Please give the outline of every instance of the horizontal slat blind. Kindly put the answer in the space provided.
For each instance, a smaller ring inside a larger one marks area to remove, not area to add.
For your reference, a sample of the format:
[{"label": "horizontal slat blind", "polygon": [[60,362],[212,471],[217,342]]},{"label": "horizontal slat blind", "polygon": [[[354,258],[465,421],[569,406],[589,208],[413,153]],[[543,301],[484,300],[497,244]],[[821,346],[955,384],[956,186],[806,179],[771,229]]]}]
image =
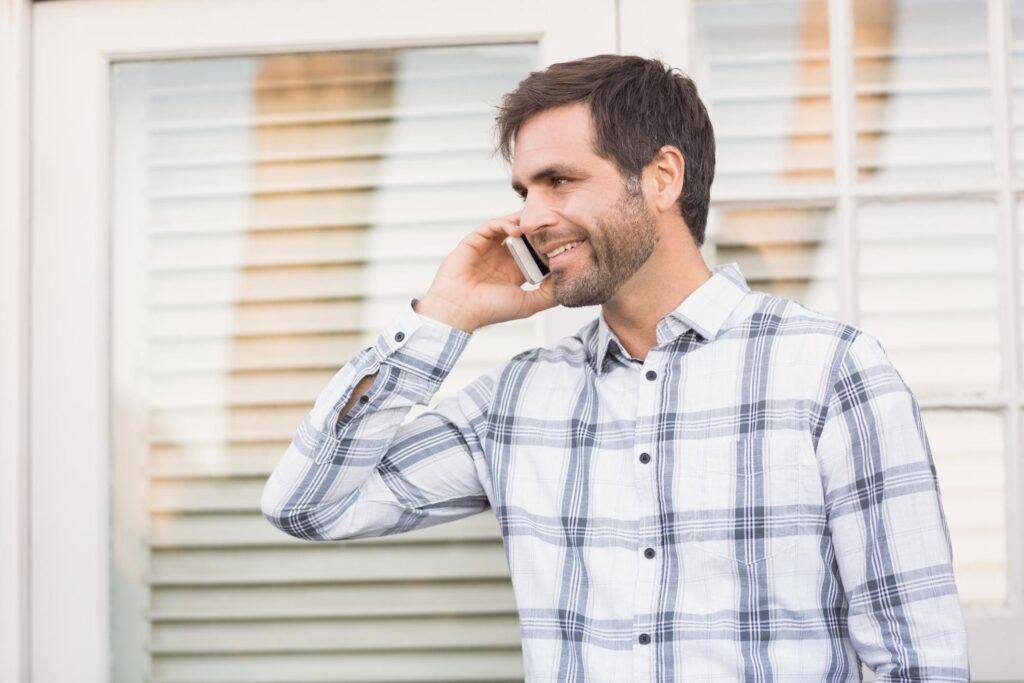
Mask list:
[{"label": "horizontal slat blind", "polygon": [[856,168],[860,179],[876,181],[930,178],[992,177],[994,173],[992,123],[985,4],[972,0],[854,0],[853,58],[856,136]]},{"label": "horizontal slat blind", "polygon": [[1009,61],[1011,124],[1014,170],[1015,176],[1019,180],[1024,173],[1024,0],[1011,0],[1009,10],[1011,25],[1009,31],[1010,48]]},{"label": "horizontal slat blind", "polygon": [[[145,628],[143,644],[122,636],[116,648],[144,647],[145,656],[122,651],[117,680],[182,681],[314,681],[517,680],[522,676],[518,622],[499,530],[490,514],[397,536],[325,544],[299,541],[271,528],[258,512],[262,486],[318,394],[337,371],[429,286],[440,260],[480,221],[515,209],[506,174],[490,153],[494,103],[532,68],[536,48],[525,45],[407,49],[119,64],[115,69],[116,235],[137,247],[137,259],[119,263],[120,281],[138,286],[133,309],[114,312],[128,331],[118,351],[136,358],[137,381],[119,389],[115,429],[137,435],[133,448],[116,453],[118,487],[144,486],[143,505],[117,509],[115,603],[123,605],[121,635],[137,622]],[[542,338],[535,321],[521,321],[479,330],[434,402]],[[127,670],[134,657],[146,671]]]},{"label": "horizontal slat blind", "polygon": [[942,497],[953,546],[956,579],[962,602],[972,606],[992,606],[1005,604],[1008,597],[1006,499],[1005,460],[1006,456],[1005,419],[1001,411],[925,409],[923,418],[938,471]]},{"label": "horizontal slat blind", "polygon": [[708,239],[714,248],[718,263],[736,262],[752,288],[799,301],[805,306],[829,315],[838,315],[839,300],[838,263],[835,242],[835,215],[832,207],[728,207],[714,206],[709,217]]},{"label": "horizontal slat blind", "polygon": [[694,75],[714,125],[716,141],[716,192],[728,194],[757,187],[830,182],[833,177],[832,108],[830,90],[828,4],[826,0],[707,0],[695,2],[697,66]]},{"label": "horizontal slat blind", "polygon": [[863,203],[858,212],[859,255],[859,294],[862,324],[882,339],[888,354],[908,383],[923,395],[975,395],[1000,390],[1002,379],[999,330],[999,295],[995,205],[989,201],[931,200]]}]

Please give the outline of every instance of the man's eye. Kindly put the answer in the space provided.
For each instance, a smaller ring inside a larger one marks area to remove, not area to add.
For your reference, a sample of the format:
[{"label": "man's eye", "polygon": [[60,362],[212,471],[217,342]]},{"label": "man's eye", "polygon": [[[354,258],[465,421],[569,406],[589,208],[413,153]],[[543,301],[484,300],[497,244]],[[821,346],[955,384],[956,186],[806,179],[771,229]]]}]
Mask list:
[{"label": "man's eye", "polygon": [[553,177],[552,180],[552,184],[557,186],[562,184],[564,182],[569,182],[569,179],[564,177]]}]

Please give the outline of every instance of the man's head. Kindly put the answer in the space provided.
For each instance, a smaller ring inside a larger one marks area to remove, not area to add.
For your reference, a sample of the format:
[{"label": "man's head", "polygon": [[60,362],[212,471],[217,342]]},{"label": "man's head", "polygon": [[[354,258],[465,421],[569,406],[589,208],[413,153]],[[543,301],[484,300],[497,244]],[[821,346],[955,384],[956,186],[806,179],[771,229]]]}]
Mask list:
[{"label": "man's head", "polygon": [[[519,224],[542,255],[565,244],[582,240],[572,251],[550,260],[556,301],[570,307],[605,303],[650,260],[646,280],[657,280],[681,265],[670,254],[703,244],[714,161],[714,141],[710,122],[691,81],[655,60],[611,55],[554,65],[527,78],[505,98],[498,117],[499,152],[512,164],[513,187],[525,200]],[[670,242],[660,259],[650,259],[663,234]],[[649,282],[631,287],[642,291],[650,287]]]},{"label": "man's head", "polygon": [[598,55],[583,59],[551,65],[542,71],[532,73],[504,98],[497,119],[498,150],[507,162],[514,160],[517,135],[528,119],[542,112],[567,105],[583,104],[590,114],[593,132],[592,148],[595,154],[612,162],[622,176],[627,188],[636,193],[644,169],[666,144],[675,147],[685,160],[685,180],[678,201],[679,211],[698,247],[703,245],[715,164],[715,144],[712,124],[692,80],[658,60],[618,55]]}]

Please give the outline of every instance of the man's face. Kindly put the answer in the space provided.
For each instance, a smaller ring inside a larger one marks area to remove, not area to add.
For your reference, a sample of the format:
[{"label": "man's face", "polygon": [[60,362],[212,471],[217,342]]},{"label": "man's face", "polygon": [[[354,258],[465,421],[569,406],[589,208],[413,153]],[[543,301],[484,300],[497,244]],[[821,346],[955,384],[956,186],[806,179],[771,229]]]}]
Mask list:
[{"label": "man's face", "polygon": [[[517,133],[512,171],[513,187],[525,200],[519,225],[551,270],[555,301],[568,307],[602,304],[612,298],[620,288],[650,257],[659,239],[655,218],[639,188],[633,193],[628,192],[621,174],[612,162],[596,155],[592,148],[593,126],[586,104],[576,104],[546,111],[529,118]],[[546,255],[557,247],[576,241],[583,241],[570,250],[551,258]]]}]

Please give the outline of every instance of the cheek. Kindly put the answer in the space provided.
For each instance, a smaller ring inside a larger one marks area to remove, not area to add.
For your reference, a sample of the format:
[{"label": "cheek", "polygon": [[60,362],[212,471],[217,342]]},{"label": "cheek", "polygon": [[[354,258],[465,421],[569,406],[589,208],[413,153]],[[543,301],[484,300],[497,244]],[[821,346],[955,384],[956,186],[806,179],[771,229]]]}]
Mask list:
[{"label": "cheek", "polygon": [[592,223],[594,215],[599,215],[603,209],[608,205],[609,199],[616,196],[614,192],[603,193],[599,187],[589,186],[583,187],[578,186],[564,193],[561,198],[560,207],[565,216],[574,222],[578,219],[585,225]]},{"label": "cheek", "polygon": [[601,205],[601,201],[589,193],[575,192],[566,197],[558,211],[564,219],[576,230],[590,239],[595,231]]}]

